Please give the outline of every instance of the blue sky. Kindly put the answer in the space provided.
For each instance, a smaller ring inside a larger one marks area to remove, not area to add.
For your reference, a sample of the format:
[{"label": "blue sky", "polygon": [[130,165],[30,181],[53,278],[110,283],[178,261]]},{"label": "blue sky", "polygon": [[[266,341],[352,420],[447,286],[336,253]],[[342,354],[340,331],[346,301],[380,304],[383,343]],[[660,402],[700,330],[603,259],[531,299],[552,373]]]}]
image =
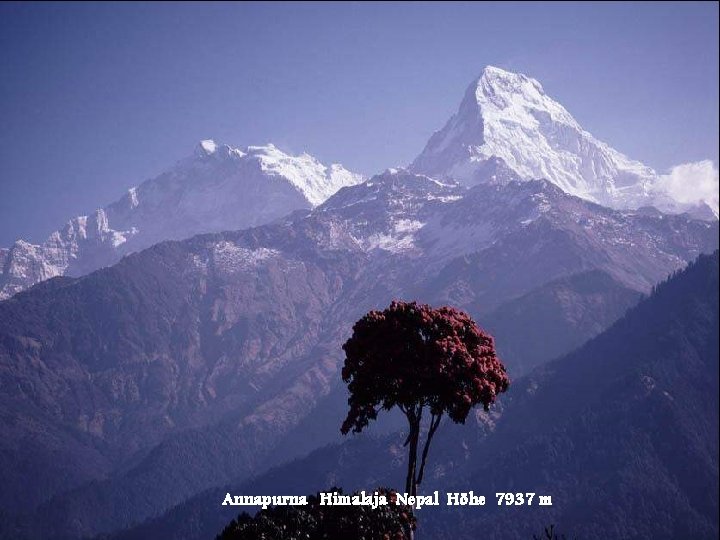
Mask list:
[{"label": "blue sky", "polygon": [[325,162],[339,162],[366,175],[409,162],[456,109],[467,85],[488,63],[539,78],[547,92],[563,104],[587,130],[624,153],[661,171],[679,163],[704,159],[718,160],[718,3],[368,3],[239,4],[205,3],[51,4],[0,3],[0,247],[20,237],[38,241],[70,217],[109,203],[130,187],[150,178],[191,152],[196,142],[207,137],[238,146],[271,142],[290,152],[307,151]]}]

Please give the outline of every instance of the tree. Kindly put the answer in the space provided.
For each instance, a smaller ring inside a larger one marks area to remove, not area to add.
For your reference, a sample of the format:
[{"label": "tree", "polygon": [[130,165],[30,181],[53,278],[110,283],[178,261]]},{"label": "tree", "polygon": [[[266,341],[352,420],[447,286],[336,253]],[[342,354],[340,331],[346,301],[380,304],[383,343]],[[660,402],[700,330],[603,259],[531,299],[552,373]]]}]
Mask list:
[{"label": "tree", "polygon": [[[509,382],[504,366],[497,357],[492,337],[480,330],[468,314],[450,307],[433,308],[416,302],[393,301],[385,311],[371,311],[354,324],[352,337],[342,346],[347,356],[341,375],[349,390],[349,412],[340,430],[344,434],[362,431],[381,409],[387,410],[398,407],[407,418],[410,430],[405,444],[409,449],[406,489],[407,494],[417,495],[417,487],[422,482],[430,444],[445,413],[456,423],[464,423],[471,409],[481,403],[486,411],[499,394],[508,388]],[[423,416],[429,412],[430,418],[418,469],[418,449]]]}]

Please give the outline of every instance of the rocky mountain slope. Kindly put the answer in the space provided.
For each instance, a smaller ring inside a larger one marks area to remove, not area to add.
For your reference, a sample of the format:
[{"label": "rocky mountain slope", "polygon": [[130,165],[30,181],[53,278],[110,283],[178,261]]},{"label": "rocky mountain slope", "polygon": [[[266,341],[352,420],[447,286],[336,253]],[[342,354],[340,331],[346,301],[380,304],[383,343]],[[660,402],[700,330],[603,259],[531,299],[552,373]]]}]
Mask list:
[{"label": "rocky mountain slope", "polygon": [[36,283],[58,275],[79,276],[116,262],[123,256],[164,240],[187,238],[200,233],[234,230],[268,223],[295,210],[311,208],[321,203],[343,186],[357,184],[362,178],[336,164],[325,166],[307,154],[292,157],[273,146],[251,146],[242,150],[206,140],[199,144],[193,156],[183,160],[168,171],[129,190],[123,198],[89,215],[73,218],[38,246],[20,239],[10,248],[0,249],[0,301]]},{"label": "rocky mountain slope", "polygon": [[540,82],[527,76],[488,66],[477,80],[469,86],[457,112],[440,131],[436,132],[410,167],[411,171],[441,178],[452,178],[467,184],[474,184],[481,180],[489,163],[499,159],[524,179],[546,178],[567,193],[614,208],[624,209],[651,206],[676,213],[690,210],[714,220],[718,215],[717,195],[704,201],[679,200],[665,189],[663,179],[656,171],[622,154],[584,130],[565,108],[546,94]]},{"label": "rocky mountain slope", "polygon": [[[362,184],[344,188],[314,210],[302,211],[270,225],[161,243],[82,278],[56,278],[0,303],[0,420],[5,437],[0,442],[0,505],[13,515],[2,532],[5,537],[78,537],[120,529],[163,511],[198,492],[232,478],[246,477],[281,461],[290,454],[275,449],[322,444],[321,434],[305,441],[295,429],[337,385],[341,348],[353,321],[369,309],[387,305],[392,298],[414,298],[433,303],[448,302],[472,312],[484,326],[495,311],[498,323],[512,329],[515,304],[549,296],[543,290],[567,291],[601,307],[603,315],[591,324],[578,318],[575,303],[562,304],[553,332],[577,331],[579,338],[593,336],[631,301],[620,291],[649,292],[653,284],[701,253],[718,248],[718,224],[674,216],[611,210],[569,195],[547,181],[485,181],[469,189],[401,171],[389,171]],[[513,347],[498,344],[514,377],[530,365],[513,359]],[[601,272],[610,277],[587,282],[586,273]]]}]

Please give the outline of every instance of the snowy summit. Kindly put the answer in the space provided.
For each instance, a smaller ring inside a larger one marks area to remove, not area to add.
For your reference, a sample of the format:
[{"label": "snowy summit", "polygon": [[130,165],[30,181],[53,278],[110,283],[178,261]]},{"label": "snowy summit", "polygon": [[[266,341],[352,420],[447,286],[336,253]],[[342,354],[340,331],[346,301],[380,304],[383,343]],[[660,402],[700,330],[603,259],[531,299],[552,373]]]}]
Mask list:
[{"label": "snowy summit", "polygon": [[124,255],[140,250],[160,241],[187,238],[197,234],[240,229],[265,224],[301,209],[310,209],[322,203],[342,187],[360,183],[364,178],[336,164],[324,165],[309,154],[291,155],[270,144],[239,149],[207,139],[200,141],[193,154],[159,176],[132,188],[119,200],[88,215],[72,218],[39,246],[19,239],[9,248],[0,248],[0,301],[38,282],[60,275],[79,276],[116,262]]},{"label": "snowy summit", "polygon": [[525,180],[546,178],[568,193],[613,208],[636,208],[653,205],[665,211],[678,212],[705,203],[717,217],[718,211],[717,195],[712,196],[712,190],[707,190],[700,196],[678,196],[677,190],[668,189],[671,175],[660,175],[651,168],[622,154],[584,130],[565,108],[546,94],[540,82],[528,76],[488,65],[467,90],[458,111],[441,130],[433,135],[422,152],[410,166],[410,170],[429,175],[454,179],[469,185],[476,183],[490,160],[501,160]]}]

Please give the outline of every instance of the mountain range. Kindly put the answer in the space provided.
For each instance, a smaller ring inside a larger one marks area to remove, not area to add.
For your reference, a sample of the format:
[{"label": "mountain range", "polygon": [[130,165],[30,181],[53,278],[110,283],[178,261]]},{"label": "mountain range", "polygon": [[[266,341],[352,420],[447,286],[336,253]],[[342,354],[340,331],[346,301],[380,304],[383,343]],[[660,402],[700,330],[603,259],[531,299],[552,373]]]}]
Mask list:
[{"label": "mountain range", "polygon": [[205,140],[199,143],[193,155],[182,160],[168,171],[129,190],[121,199],[88,215],[72,218],[61,228],[53,232],[43,244],[36,245],[20,239],[9,248],[0,249],[0,301],[36,283],[59,275],[80,276],[116,262],[125,255],[145,248],[160,241],[186,238],[202,233],[241,229],[271,222],[296,210],[315,207],[342,187],[360,182],[363,177],[348,171],[338,164],[324,165],[308,154],[288,155],[271,144],[263,146],[250,146],[243,150]]},{"label": "mountain range", "polygon": [[[699,207],[650,208],[650,201],[662,207],[653,173],[578,130],[578,139],[549,136],[572,119],[533,79],[488,67],[465,97],[458,113],[407,169],[390,169],[367,180],[336,165],[326,167],[307,155],[289,156],[272,146],[235,149],[204,140],[193,155],[159,177],[141,184],[124,198],[87,218],[77,218],[39,247],[20,241],[0,254],[2,289],[7,299],[0,303],[0,500],[0,538],[77,538],[116,532],[160,515],[208,488],[260,478],[263,472],[338,440],[336,418],[345,406],[339,373],[343,344],[356,318],[399,297],[465,309],[496,336],[498,350],[513,378],[527,376],[600,334],[670,274],[718,247],[718,220]],[[483,417],[476,435],[481,442],[495,420]],[[538,152],[545,156],[539,170],[529,167]],[[333,464],[334,449],[319,451]],[[498,413],[509,419],[503,400]],[[541,146],[539,136],[556,145]]]},{"label": "mountain range", "polygon": [[[336,164],[325,166],[307,153],[297,156],[288,155],[271,144],[240,149],[203,140],[192,156],[181,161],[167,172],[130,189],[123,198],[88,215],[73,218],[38,245],[19,239],[10,248],[0,248],[0,301],[42,280],[59,275],[80,276],[114,263],[123,256],[164,240],[187,238],[196,234],[234,230],[268,223],[295,210],[316,207],[342,187],[362,182],[363,177]],[[689,212],[695,217],[712,221],[718,218],[718,193],[693,195],[689,184],[678,198],[677,180],[630,159],[585,131],[564,107],[546,94],[538,80],[489,65],[467,90],[457,113],[431,138],[422,152],[407,169],[411,172],[467,185],[491,179],[498,182],[505,178],[529,180],[546,179],[567,193],[616,209],[655,207],[670,213]],[[700,183],[698,168],[690,169],[690,177],[679,180],[687,184]],[[717,171],[713,182],[717,193]]]}]

